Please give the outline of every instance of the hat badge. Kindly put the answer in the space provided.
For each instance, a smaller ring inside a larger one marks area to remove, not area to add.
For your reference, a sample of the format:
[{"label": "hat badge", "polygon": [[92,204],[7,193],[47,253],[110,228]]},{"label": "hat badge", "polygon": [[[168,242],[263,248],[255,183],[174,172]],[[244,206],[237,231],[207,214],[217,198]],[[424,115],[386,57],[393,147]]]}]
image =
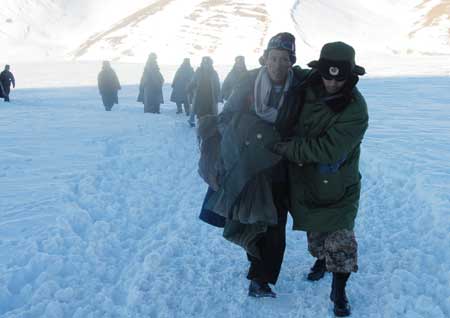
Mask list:
[{"label": "hat badge", "polygon": [[340,71],[338,67],[333,66],[329,68],[329,71],[330,75],[335,76],[337,76],[338,75]]}]

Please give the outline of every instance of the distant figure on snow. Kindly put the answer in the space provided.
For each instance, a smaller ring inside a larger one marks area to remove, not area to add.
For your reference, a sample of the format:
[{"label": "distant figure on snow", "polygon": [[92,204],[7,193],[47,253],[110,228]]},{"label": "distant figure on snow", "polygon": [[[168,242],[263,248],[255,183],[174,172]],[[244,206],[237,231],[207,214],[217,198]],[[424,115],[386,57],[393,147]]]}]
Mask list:
[{"label": "distant figure on snow", "polygon": [[103,61],[102,69],[98,75],[98,86],[100,94],[101,94],[103,103],[106,111],[111,111],[114,104],[118,104],[118,92],[121,88],[121,86],[117,76],[115,72],[112,68],[109,61]]},{"label": "distant figure on snow", "polygon": [[189,115],[190,111],[190,103],[191,99],[188,93],[188,86],[192,79],[194,75],[194,71],[190,63],[190,58],[185,58],[183,62],[176,72],[172,85],[173,91],[172,91],[170,100],[177,104],[177,114],[182,113],[182,108],[183,104],[186,115]]},{"label": "distant figure on snow", "polygon": [[144,103],[144,113],[160,113],[160,104],[164,103],[163,98],[162,88],[164,81],[164,79],[159,69],[157,62],[157,55],[154,53],[150,53],[144,69],[140,84],[139,95],[137,101]]},{"label": "distant figure on snow", "polygon": [[10,65],[5,65],[4,72],[3,70],[0,74],[0,93],[1,97],[3,97],[5,102],[9,102],[10,100],[9,96],[10,92],[10,87],[12,83],[13,88],[15,88],[15,79],[13,75],[10,71]]},{"label": "distant figure on snow", "polygon": [[196,71],[192,81],[189,87],[189,91],[193,92],[192,110],[188,121],[192,128],[195,126],[195,117],[200,118],[206,115],[218,115],[218,104],[220,96],[220,82],[219,77],[213,66],[213,60],[208,55],[202,58],[201,66]]},{"label": "distant figure on snow", "polygon": [[243,56],[237,56],[235,59],[235,63],[232,69],[228,74],[225,79],[222,86],[222,99],[224,100],[228,100],[235,86],[246,73],[247,75],[247,68],[245,62],[245,57]]}]

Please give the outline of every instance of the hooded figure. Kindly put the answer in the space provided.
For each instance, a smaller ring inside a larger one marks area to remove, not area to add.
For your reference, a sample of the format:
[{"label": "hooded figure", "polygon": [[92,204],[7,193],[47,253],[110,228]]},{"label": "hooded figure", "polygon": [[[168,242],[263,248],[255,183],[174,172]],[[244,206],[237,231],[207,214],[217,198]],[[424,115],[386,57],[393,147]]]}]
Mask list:
[{"label": "hooded figure", "polygon": [[368,112],[365,100],[356,87],[359,77],[365,73],[364,68],[355,64],[355,50],[349,45],[341,41],[324,44],[319,59],[308,64],[313,70],[306,87],[303,108],[291,139],[274,145],[274,151],[289,160],[289,176],[290,210],[293,220],[293,229],[307,231],[308,249],[316,260],[308,276],[308,280],[320,280],[327,271],[333,274],[330,299],[334,302],[334,315],[341,317],[350,315],[350,308],[345,290],[350,273],[358,271],[357,258],[357,244],[354,232],[354,226],[359,204],[361,185],[361,176],[359,171],[360,145],[368,126]]},{"label": "hooded figure", "polygon": [[231,94],[234,87],[247,72],[247,69],[244,56],[237,56],[235,59],[235,63],[232,69],[228,74],[225,79],[222,86],[222,98],[223,100],[227,100]]},{"label": "hooded figure", "polygon": [[164,103],[163,98],[162,88],[164,81],[164,79],[159,69],[157,62],[157,57],[155,53],[150,53],[144,69],[144,71],[140,83],[140,88],[138,97],[137,101],[144,103],[144,113],[160,113],[160,104]]},{"label": "hooded figure", "polygon": [[189,91],[193,93],[192,109],[190,116],[189,122],[191,126],[195,126],[195,115],[200,118],[206,115],[218,115],[218,104],[220,96],[220,82],[219,77],[213,66],[213,60],[207,56],[202,58],[201,66],[196,71],[192,80],[189,86]]},{"label": "hooded figure", "polygon": [[0,74],[0,96],[2,96],[3,97],[5,102],[9,102],[10,101],[9,96],[11,83],[14,89],[15,87],[15,79],[13,75],[10,71],[10,65],[5,65],[4,72],[3,70]]},{"label": "hooded figure", "polygon": [[185,58],[183,62],[177,71],[174,77],[172,84],[172,91],[170,100],[176,103],[177,107],[177,113],[182,113],[182,107],[183,105],[187,116],[189,115],[190,109],[190,98],[188,92],[188,86],[192,80],[194,73],[194,71],[190,63],[190,58]]},{"label": "hooded figure", "polygon": [[118,92],[121,88],[121,86],[117,76],[115,72],[112,68],[109,61],[103,61],[102,69],[98,75],[98,86],[100,94],[101,94],[103,103],[106,111],[111,111],[114,104],[118,104]]}]

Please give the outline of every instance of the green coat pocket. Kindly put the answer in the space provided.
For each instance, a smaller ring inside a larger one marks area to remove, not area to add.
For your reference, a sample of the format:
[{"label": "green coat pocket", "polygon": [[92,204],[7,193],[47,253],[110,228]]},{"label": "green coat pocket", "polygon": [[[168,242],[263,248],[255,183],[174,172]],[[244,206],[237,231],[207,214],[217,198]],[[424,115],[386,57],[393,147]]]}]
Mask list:
[{"label": "green coat pocket", "polygon": [[306,197],[306,201],[308,201],[314,206],[323,206],[333,204],[338,202],[344,198],[346,190],[345,177],[340,169],[334,172],[319,172],[318,165],[314,165],[309,169],[305,169]]}]

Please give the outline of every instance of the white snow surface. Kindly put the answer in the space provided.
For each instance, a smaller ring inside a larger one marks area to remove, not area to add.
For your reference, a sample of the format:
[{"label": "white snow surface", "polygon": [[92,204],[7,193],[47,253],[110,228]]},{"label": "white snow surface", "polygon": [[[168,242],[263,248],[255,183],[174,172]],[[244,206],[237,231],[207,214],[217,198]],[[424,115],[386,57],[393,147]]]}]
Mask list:
[{"label": "white snow surface", "polygon": [[[248,264],[243,250],[223,239],[220,230],[201,222],[197,217],[207,187],[197,173],[198,148],[194,129],[188,126],[185,115],[175,115],[175,105],[169,102],[170,84],[164,87],[165,102],[160,115],[144,114],[142,105],[135,102],[137,85],[125,85],[120,92],[120,104],[105,113],[95,86],[21,89],[12,90],[12,103],[0,103],[0,318],[176,317],[332,317],[332,306],[329,300],[331,275],[316,283],[307,282],[305,275],[314,261],[307,251],[305,233],[291,231],[291,219],[287,231],[287,249],[279,281],[275,287],[277,299],[252,299],[247,296],[248,282],[245,277]],[[448,77],[394,78],[362,78],[359,86],[367,101],[370,113],[370,125],[362,145],[361,170],[363,177],[361,201],[355,229],[359,245],[359,272],[351,276],[347,291],[353,308],[353,317],[382,318],[408,317],[441,318],[450,317],[450,167],[450,98]],[[59,86],[70,86],[72,76],[65,76]]]}]

